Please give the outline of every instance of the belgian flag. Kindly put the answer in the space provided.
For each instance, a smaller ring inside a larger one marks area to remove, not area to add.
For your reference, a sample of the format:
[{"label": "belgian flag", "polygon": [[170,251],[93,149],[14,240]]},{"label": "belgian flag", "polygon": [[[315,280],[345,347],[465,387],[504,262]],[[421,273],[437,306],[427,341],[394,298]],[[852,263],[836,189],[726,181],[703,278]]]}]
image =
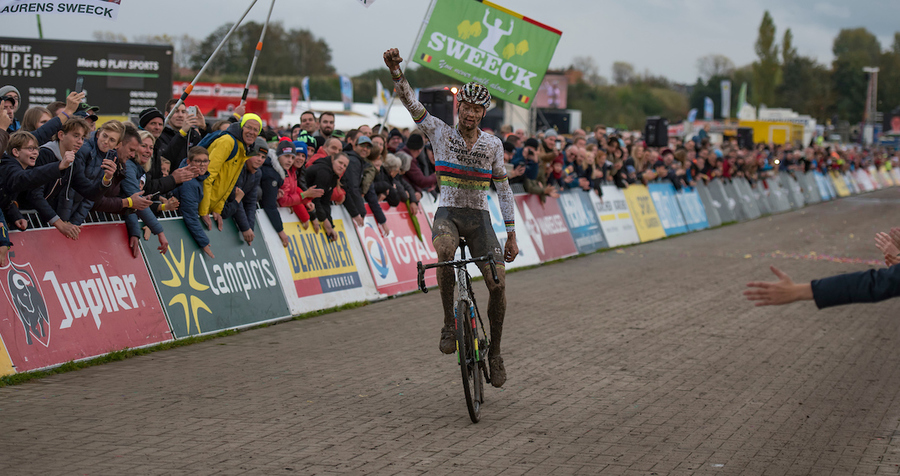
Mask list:
[{"label": "belgian flag", "polygon": [[528,104],[531,98],[525,95],[519,95],[518,99],[521,103],[526,104]]},{"label": "belgian flag", "polygon": [[421,56],[421,60],[423,60],[425,62],[430,63],[432,60],[432,56],[424,53]]}]

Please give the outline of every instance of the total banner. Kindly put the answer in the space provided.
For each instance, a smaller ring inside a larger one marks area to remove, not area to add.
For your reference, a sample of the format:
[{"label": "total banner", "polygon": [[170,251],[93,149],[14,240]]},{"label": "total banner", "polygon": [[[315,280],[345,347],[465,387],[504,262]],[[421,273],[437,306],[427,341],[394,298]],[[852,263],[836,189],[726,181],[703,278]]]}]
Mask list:
[{"label": "total banner", "polygon": [[[416,216],[423,239],[418,236],[406,205],[402,203],[396,207],[389,207],[387,203],[381,203],[390,232],[385,238],[380,231],[368,205],[363,227],[355,228],[377,290],[382,294],[393,295],[417,290],[417,262],[421,261],[426,264],[437,262],[437,254],[431,242],[431,227],[425,213],[424,209],[420,207]],[[430,287],[437,284],[434,272],[426,274],[426,285]]]},{"label": "total banner", "polygon": [[631,211],[638,234],[642,242],[652,241],[658,239],[664,238],[666,234],[656,210],[647,187],[643,185],[631,185],[623,191],[624,195]]},{"label": "total banner", "polygon": [[522,226],[526,228],[540,260],[544,262],[574,255],[578,253],[562,212],[556,199],[552,197],[546,197],[545,203],[541,203],[540,198],[533,194],[517,195],[515,199],[520,210],[523,220]]},{"label": "total banner", "polygon": [[588,192],[578,189],[572,189],[560,194],[559,203],[564,215],[565,220],[576,247],[579,253],[590,253],[600,249],[609,248],[609,245],[600,226],[600,222],[594,209],[589,195],[597,193]]},{"label": "total banner", "polygon": [[0,288],[4,297],[0,302],[3,309],[0,332],[6,351],[0,353],[0,372],[11,370],[3,363],[6,352],[16,372],[30,371],[125,349],[145,346],[172,340],[172,335],[143,259],[133,257],[127,243],[127,233],[123,224],[84,225],[77,241],[69,240],[55,230],[31,230],[26,233],[11,233],[13,245],[8,266],[0,268]]},{"label": "total banner", "polygon": [[365,264],[366,260],[356,234],[345,227],[352,224],[343,207],[333,207],[332,212],[334,219],[334,228],[339,238],[332,243],[322,231],[316,233],[311,226],[304,230],[297,218],[287,207],[279,210],[288,243],[285,247],[263,210],[257,210],[257,222],[268,246],[291,313],[297,315],[317,310],[326,309],[349,303],[377,299],[381,297],[376,290],[371,276]]},{"label": "total banner", "polygon": [[262,237],[255,239],[250,246],[244,242],[233,220],[225,220],[223,232],[216,229],[205,231],[210,239],[210,248],[215,258],[206,255],[197,245],[181,218],[160,220],[169,243],[169,251],[163,256],[157,251],[155,242],[141,240],[141,246],[173,332],[176,338],[205,334],[261,323],[290,316],[271,256]]},{"label": "total banner", "polygon": [[596,194],[589,194],[593,207],[600,221],[601,228],[609,246],[614,247],[636,243],[640,241],[627,201],[623,192],[615,186],[609,185],[601,185],[602,198]]},{"label": "total banner", "polygon": [[452,77],[464,83],[475,81],[486,86],[494,97],[528,108],[536,96],[561,35],[560,31],[485,0],[437,0],[412,59],[421,65]]},{"label": "total banner", "polygon": [[676,198],[683,215],[688,230],[693,231],[709,228],[709,223],[704,206],[696,189],[690,187],[686,187],[676,193]]},{"label": "total banner", "polygon": [[674,185],[670,182],[663,182],[661,183],[652,183],[647,186],[649,192],[663,228],[667,236],[686,233],[688,229],[676,198]]},{"label": "total banner", "polygon": [[[505,265],[507,269],[536,265],[540,263],[540,259],[534,246],[534,242],[530,239],[530,235],[519,210],[513,206],[516,228],[516,241],[519,249],[519,253],[514,261]],[[507,234],[498,199],[496,192],[488,191],[488,202],[491,219],[491,223],[502,249],[505,249],[507,238]]]}]

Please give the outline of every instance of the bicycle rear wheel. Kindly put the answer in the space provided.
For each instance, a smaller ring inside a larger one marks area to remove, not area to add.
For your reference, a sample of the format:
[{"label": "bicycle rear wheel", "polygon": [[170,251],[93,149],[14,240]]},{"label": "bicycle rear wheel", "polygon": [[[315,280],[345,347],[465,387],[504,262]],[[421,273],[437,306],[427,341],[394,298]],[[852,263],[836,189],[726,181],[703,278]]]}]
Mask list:
[{"label": "bicycle rear wheel", "polygon": [[474,336],[472,313],[469,303],[465,301],[458,301],[456,312],[456,323],[458,355],[465,397],[469,415],[474,424],[480,420],[480,409],[483,398],[483,378],[477,363],[478,354]]}]

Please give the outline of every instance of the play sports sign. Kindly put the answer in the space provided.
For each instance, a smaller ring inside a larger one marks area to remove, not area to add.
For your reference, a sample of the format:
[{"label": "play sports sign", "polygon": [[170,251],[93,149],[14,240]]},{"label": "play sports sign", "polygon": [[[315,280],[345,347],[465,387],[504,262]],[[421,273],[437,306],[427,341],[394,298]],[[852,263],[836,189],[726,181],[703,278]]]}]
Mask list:
[{"label": "play sports sign", "polygon": [[476,0],[438,0],[427,23],[426,29],[414,53],[413,60],[431,69],[444,73],[465,83],[475,81],[487,86],[493,96],[527,108],[537,93],[561,35],[560,31],[529,18],[489,2]]}]

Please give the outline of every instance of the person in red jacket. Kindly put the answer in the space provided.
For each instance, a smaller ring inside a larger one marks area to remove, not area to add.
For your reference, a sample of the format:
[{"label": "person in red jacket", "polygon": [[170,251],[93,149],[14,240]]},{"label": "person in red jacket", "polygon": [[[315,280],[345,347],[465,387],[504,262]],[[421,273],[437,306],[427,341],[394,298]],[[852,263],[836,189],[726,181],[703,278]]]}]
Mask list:
[{"label": "person in red jacket", "polygon": [[[273,163],[273,167],[284,177],[284,182],[279,191],[278,205],[284,207],[290,207],[297,216],[303,229],[308,229],[310,218],[309,212],[313,210],[312,199],[321,196],[323,191],[314,186],[310,187],[305,191],[301,189],[297,178],[298,173],[302,175],[307,156],[307,145],[301,141],[297,145],[289,140],[285,139],[280,141],[276,149],[277,163]],[[313,222],[314,228],[318,232],[318,222]]]}]

